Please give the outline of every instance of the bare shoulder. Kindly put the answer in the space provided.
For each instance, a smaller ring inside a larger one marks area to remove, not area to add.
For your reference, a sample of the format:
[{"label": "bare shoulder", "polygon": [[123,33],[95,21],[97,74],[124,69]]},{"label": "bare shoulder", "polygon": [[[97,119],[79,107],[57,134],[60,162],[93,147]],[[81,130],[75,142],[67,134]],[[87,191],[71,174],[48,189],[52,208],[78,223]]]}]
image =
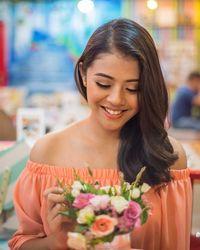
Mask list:
[{"label": "bare shoulder", "polygon": [[30,156],[30,160],[40,163],[47,163],[49,162],[45,162],[52,157],[52,155],[55,151],[55,150],[59,143],[59,134],[63,132],[58,132],[56,133],[50,133],[46,135],[37,141],[34,145],[31,151]]},{"label": "bare shoulder", "polygon": [[34,162],[45,164],[54,165],[58,165],[62,164],[66,156],[66,151],[69,156],[71,154],[70,150],[72,149],[73,141],[76,137],[76,130],[77,129],[73,128],[78,126],[75,124],[73,125],[68,127],[58,132],[53,132],[46,135],[37,141],[33,147],[30,154],[30,160]]},{"label": "bare shoulder", "polygon": [[178,141],[174,138],[169,136],[170,143],[172,144],[174,151],[178,156],[178,160],[174,163],[175,164],[171,166],[171,169],[174,169],[179,170],[187,168],[187,159],[185,151],[183,148],[183,147],[179,141]]}]

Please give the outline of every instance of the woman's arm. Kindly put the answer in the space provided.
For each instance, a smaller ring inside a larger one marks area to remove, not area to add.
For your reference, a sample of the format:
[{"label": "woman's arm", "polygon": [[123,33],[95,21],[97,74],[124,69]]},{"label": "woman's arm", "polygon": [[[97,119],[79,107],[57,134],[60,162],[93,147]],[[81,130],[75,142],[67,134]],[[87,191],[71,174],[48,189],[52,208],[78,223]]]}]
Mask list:
[{"label": "woman's arm", "polygon": [[[65,239],[66,237],[64,246],[59,242],[56,241],[58,241],[58,235],[57,237],[52,235],[53,236],[48,236],[43,238],[39,238],[26,241],[20,248],[20,250],[55,250],[66,250],[68,249],[66,244],[67,240],[67,233],[66,231],[65,237]],[[58,243],[56,245],[55,242],[56,242]]]},{"label": "woman's arm", "polygon": [[[53,142],[45,139],[35,145],[31,152],[30,160],[19,178],[15,186],[14,197],[14,203],[20,226],[17,231],[9,241],[9,246],[11,250],[24,249],[30,250],[32,249],[67,250],[67,232],[72,230],[70,221],[64,216],[60,215],[59,211],[62,209],[62,205],[64,202],[63,190],[57,187],[51,188],[47,188],[56,184],[56,178],[52,175],[42,175],[38,169],[40,169],[41,165],[39,160],[45,159],[51,156],[49,148]],[[36,163],[39,162],[39,165]]]},{"label": "woman's arm", "polygon": [[[58,248],[53,247],[52,241],[53,243],[52,236],[48,236],[44,238],[39,238],[26,241],[20,248],[20,250],[36,250],[34,249],[41,250],[58,250]],[[65,250],[67,249],[66,247]]]},{"label": "woman's arm", "polygon": [[61,188],[57,187],[52,187],[44,191],[44,197],[47,201],[47,212],[46,210],[48,226],[49,226],[50,235],[47,236],[43,238],[39,238],[26,241],[21,247],[20,250],[36,250],[34,249],[41,250],[66,250],[67,248],[67,232],[73,230],[73,223],[66,217],[60,214],[59,212],[62,211],[65,199],[63,195],[63,191]]}]

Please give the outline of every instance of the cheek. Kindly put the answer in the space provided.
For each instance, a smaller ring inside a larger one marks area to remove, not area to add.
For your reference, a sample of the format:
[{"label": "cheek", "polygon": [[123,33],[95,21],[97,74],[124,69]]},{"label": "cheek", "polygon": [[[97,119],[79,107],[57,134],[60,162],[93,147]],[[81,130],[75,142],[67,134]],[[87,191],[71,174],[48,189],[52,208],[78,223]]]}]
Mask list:
[{"label": "cheek", "polygon": [[89,105],[91,103],[97,102],[101,97],[100,92],[94,84],[88,84],[87,87],[87,97]]},{"label": "cheek", "polygon": [[137,95],[133,96],[134,97],[130,100],[129,101],[129,105],[134,109],[140,110],[139,109],[139,97],[140,96]]}]

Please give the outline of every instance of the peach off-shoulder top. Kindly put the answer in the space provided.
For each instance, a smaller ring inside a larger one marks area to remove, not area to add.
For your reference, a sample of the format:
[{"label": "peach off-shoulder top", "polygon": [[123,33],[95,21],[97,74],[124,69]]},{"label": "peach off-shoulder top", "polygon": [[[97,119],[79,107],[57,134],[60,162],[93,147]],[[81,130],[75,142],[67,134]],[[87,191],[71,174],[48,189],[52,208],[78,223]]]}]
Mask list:
[{"label": "peach off-shoulder top", "polygon": [[[146,250],[189,250],[189,244],[191,221],[192,193],[188,168],[180,170],[170,170],[174,180],[167,185],[161,188],[158,193],[155,187],[150,189],[144,196],[151,208],[151,214],[146,224],[134,230],[132,236],[133,247]],[[46,217],[46,201],[43,194],[47,188],[58,185],[58,179],[68,184],[73,183],[73,169],[69,167],[52,166],[45,164],[36,163],[29,160],[25,168],[16,184],[14,194],[14,203],[20,226],[16,233],[9,241],[9,246],[11,250],[17,250],[25,241],[40,237],[44,237],[50,233],[49,230]],[[102,185],[110,185],[119,184],[119,177],[117,169],[111,169],[93,169],[93,177]],[[78,175],[86,181],[91,182],[91,177],[88,173],[87,168],[81,168],[77,170]]]}]

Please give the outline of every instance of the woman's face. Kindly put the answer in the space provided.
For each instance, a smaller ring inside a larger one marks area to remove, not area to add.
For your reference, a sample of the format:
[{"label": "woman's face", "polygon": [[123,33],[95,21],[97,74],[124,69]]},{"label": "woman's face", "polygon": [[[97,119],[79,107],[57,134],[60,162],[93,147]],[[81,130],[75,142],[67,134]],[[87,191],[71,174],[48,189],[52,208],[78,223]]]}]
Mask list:
[{"label": "woman's face", "polygon": [[119,131],[127,121],[137,114],[139,109],[138,104],[138,98],[139,70],[139,66],[138,61],[134,60],[132,57],[124,56],[118,52],[114,51],[113,53],[103,53],[98,56],[90,67],[88,68],[85,76],[83,76],[87,91],[87,97],[88,103],[91,109],[91,117],[101,126],[105,129],[111,131]]}]

